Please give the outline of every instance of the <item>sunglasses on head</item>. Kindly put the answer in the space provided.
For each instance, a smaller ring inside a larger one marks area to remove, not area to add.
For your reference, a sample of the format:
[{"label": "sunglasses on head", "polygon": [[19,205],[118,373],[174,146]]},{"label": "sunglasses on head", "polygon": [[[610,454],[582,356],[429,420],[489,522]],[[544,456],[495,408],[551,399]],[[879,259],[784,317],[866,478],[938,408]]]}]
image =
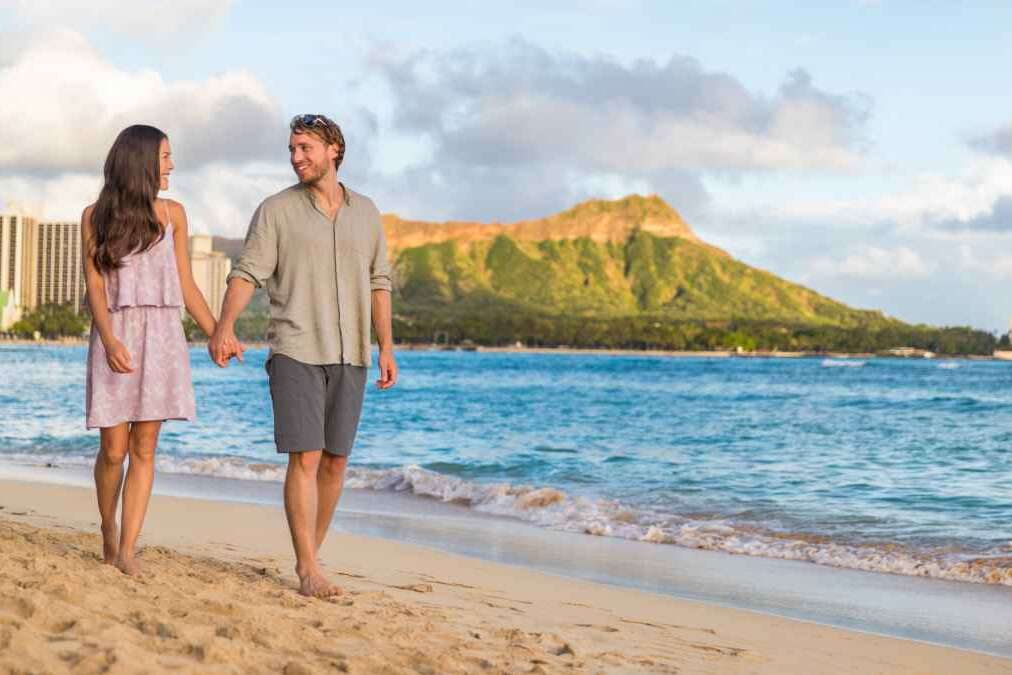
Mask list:
[{"label": "sunglasses on head", "polygon": [[327,127],[336,125],[324,115],[312,114],[301,114],[292,118],[290,125],[293,128],[300,126],[323,126]]}]

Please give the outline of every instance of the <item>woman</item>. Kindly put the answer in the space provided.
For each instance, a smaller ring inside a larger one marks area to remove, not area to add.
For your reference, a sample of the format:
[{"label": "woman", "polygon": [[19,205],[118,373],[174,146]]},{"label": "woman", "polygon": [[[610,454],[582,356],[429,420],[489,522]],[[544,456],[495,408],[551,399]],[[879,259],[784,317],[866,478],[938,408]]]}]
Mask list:
[{"label": "woman", "polygon": [[[166,189],[173,166],[168,138],[163,132],[146,124],[124,128],[111,147],[104,166],[105,183],[96,202],[84,210],[81,223],[88,302],[93,316],[87,366],[86,427],[100,429],[100,447],[94,469],[105,560],[130,576],[139,573],[134,550],[147,509],[154,476],[154,455],[162,421],[169,419],[192,420],[196,414],[187,343],[183,331],[180,307],[184,306],[207,336],[214,332],[215,321],[192,276],[188,254],[187,216],[179,202],[157,198],[158,192]],[[119,533],[115,517],[122,487],[122,529]],[[129,453],[130,463],[123,482],[123,462]]]}]

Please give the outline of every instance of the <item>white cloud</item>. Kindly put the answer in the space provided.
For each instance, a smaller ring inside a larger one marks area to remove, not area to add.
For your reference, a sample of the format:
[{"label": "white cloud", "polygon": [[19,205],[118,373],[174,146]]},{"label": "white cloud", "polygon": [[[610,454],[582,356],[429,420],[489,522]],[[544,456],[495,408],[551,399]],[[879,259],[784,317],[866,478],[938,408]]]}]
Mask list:
[{"label": "white cloud", "polygon": [[[911,179],[908,188],[861,199],[807,200],[800,194],[788,201],[750,204],[742,208],[740,213],[725,213],[722,218],[732,221],[759,218],[766,222],[818,224],[840,228],[880,228],[884,226],[903,232],[950,238],[955,231],[962,237],[972,230],[1003,230],[995,220],[1007,211],[1006,200],[1012,196],[1012,160],[999,157],[975,157],[956,175],[922,174]],[[1004,228],[1012,232],[1012,222]]]},{"label": "white cloud", "polygon": [[861,95],[829,93],[816,87],[803,69],[788,73],[777,91],[756,94],[729,73],[708,70],[692,57],[675,55],[666,61],[643,59],[625,64],[609,57],[548,50],[520,39],[504,43],[449,50],[424,50],[407,53],[385,47],[370,63],[386,84],[392,104],[386,131],[392,135],[411,138],[425,152],[412,163],[382,177],[399,201],[423,199],[437,189],[443,198],[422,205],[421,217],[521,219],[570,207],[574,201],[601,196],[625,185],[642,192],[660,194],[692,219],[709,200],[703,177],[737,175],[747,172],[852,172],[863,163],[869,100]]},{"label": "white cloud", "polygon": [[[996,282],[1012,281],[1012,254],[999,253],[995,254],[988,254],[983,257],[979,256],[970,244],[963,244],[958,247],[958,265],[961,270],[972,275],[983,275]],[[987,247],[993,251],[994,247]]]},{"label": "white cloud", "polygon": [[[243,238],[254,209],[264,198],[296,181],[288,164],[251,163],[236,165],[215,162],[193,170],[179,170],[172,174],[169,191],[162,195],[180,201],[187,211],[191,232]],[[94,201],[102,185],[101,173],[69,173],[49,178],[0,175],[0,211],[13,210],[22,211],[46,220],[78,220],[84,207]]]},{"label": "white cloud", "polygon": [[990,130],[989,132],[971,137],[968,141],[970,147],[982,152],[1007,156],[1012,158],[1012,121],[999,128]]},{"label": "white cloud", "polygon": [[252,215],[258,204],[268,196],[296,182],[290,166],[286,164],[259,164],[237,165],[218,163],[202,167],[198,171],[174,173],[171,191],[166,195],[181,201],[187,212],[191,232],[205,233],[238,238],[244,237]]},{"label": "white cloud", "polygon": [[803,169],[851,170],[860,163],[868,100],[860,96],[830,94],[815,87],[806,71],[793,71],[773,95],[755,95],[729,74],[706,70],[693,58],[674,56],[666,64],[644,59],[628,66],[603,57],[590,58],[568,53],[552,53],[518,39],[501,47],[379,56],[374,61],[389,82],[397,104],[395,118],[398,127],[429,135],[435,140],[437,159],[491,166],[517,166],[550,162],[576,165],[588,170],[641,172],[666,169],[732,171]]},{"label": "white cloud", "polygon": [[90,0],[83,2],[76,0],[0,0],[0,8],[9,8],[28,21],[42,25],[57,25],[84,28],[101,27],[144,39],[156,35],[170,34],[185,31],[204,30],[226,14],[233,4],[233,0],[174,0],[160,3],[140,2],[133,0]]},{"label": "white cloud", "polygon": [[818,257],[810,263],[807,278],[844,277],[864,281],[881,281],[914,280],[929,278],[936,266],[927,262],[915,251],[905,245],[890,249],[873,246],[867,246],[842,258]]},{"label": "white cloud", "polygon": [[47,220],[78,220],[84,207],[95,200],[102,185],[101,173],[78,173],[74,172],[48,178],[0,174],[0,210],[9,210],[20,211]]},{"label": "white cloud", "polygon": [[165,81],[158,73],[147,70],[126,71],[106,61],[79,33],[66,30],[50,30],[34,36],[12,36],[12,42],[20,46],[14,58],[0,61],[0,129],[0,171],[46,173],[100,170],[106,153],[119,130],[132,123],[147,123],[161,127],[171,138],[178,163],[193,166],[223,160],[242,161],[279,156],[287,130],[281,119],[279,106],[253,76],[245,72],[230,72],[202,81]]}]

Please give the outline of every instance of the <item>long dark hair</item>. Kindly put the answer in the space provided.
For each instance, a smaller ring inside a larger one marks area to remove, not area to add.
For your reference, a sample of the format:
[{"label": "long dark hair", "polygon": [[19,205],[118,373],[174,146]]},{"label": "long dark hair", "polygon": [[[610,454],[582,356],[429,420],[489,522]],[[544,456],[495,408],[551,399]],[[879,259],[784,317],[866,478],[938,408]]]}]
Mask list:
[{"label": "long dark hair", "polygon": [[93,242],[92,258],[97,269],[103,272],[122,267],[122,258],[131,253],[147,250],[164,236],[164,228],[155,215],[154,203],[160,188],[160,145],[166,134],[151,125],[132,125],[120,132],[109,151],[104,167],[104,184],[92,212]]}]

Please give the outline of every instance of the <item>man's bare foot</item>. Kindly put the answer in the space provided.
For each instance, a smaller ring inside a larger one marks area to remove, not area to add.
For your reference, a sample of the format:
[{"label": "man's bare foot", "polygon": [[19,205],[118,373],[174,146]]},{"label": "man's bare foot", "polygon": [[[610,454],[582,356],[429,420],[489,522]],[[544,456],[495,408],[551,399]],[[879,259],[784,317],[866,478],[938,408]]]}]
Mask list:
[{"label": "man's bare foot", "polygon": [[299,575],[300,581],[300,586],[299,591],[303,596],[322,598],[330,597],[342,594],[343,590],[338,586],[331,583],[320,572],[313,572],[305,575]]},{"label": "man's bare foot", "polygon": [[107,524],[103,523],[101,527],[101,531],[103,539],[103,558],[105,564],[115,565],[118,557],[119,541],[119,534],[118,527],[114,521],[113,523]]},{"label": "man's bare foot", "polygon": [[125,558],[121,556],[116,560],[115,565],[121,572],[129,576],[136,576],[140,575],[142,568],[134,557]]}]

